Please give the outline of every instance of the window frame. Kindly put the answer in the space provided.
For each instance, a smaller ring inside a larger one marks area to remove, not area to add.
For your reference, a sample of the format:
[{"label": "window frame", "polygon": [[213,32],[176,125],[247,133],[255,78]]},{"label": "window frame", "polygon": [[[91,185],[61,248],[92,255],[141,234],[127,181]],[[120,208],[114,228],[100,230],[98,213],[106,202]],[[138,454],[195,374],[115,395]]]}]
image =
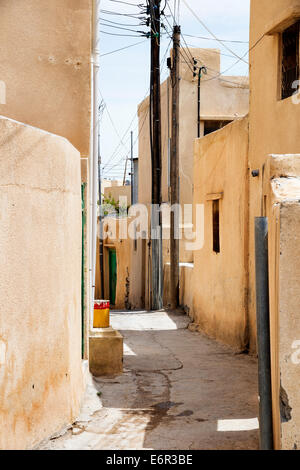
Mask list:
[{"label": "window frame", "polygon": [[[300,21],[299,19],[291,24],[278,34],[279,37],[278,42],[278,78],[277,97],[278,101],[284,101],[289,99],[300,91]],[[283,41],[283,37],[284,33],[288,31],[292,27],[296,25],[298,25],[298,78],[299,82],[298,89],[293,89],[290,95],[286,96],[283,96]]]}]

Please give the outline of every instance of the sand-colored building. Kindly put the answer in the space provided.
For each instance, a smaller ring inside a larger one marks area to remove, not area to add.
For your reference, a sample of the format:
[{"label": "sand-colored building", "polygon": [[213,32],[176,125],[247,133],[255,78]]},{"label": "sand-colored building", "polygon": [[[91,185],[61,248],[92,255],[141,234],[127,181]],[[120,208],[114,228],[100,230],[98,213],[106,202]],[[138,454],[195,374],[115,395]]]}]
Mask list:
[{"label": "sand-colored building", "polygon": [[[181,270],[190,270],[193,266],[194,254],[192,250],[186,248],[187,237],[191,235],[192,225],[192,211],[185,210],[184,205],[192,205],[194,178],[193,168],[194,154],[193,143],[198,134],[198,117],[200,118],[200,137],[207,135],[246,115],[249,109],[249,92],[248,77],[221,76],[221,58],[220,51],[216,49],[191,49],[182,53],[180,63],[179,120],[179,172],[180,202],[185,218],[182,229],[182,238],[180,242],[180,256]],[[139,182],[138,203],[147,205],[151,204],[151,162],[149,132],[149,96],[138,106],[139,126],[139,155],[138,174]],[[171,108],[172,89],[170,79],[167,79],[161,86],[162,126],[162,203],[169,205],[170,201],[170,146],[172,117]],[[168,295],[169,262],[170,258],[168,237],[169,227],[169,220],[167,214],[164,220],[165,239],[163,243],[164,284],[164,305],[169,303]],[[194,60],[201,66],[205,65],[208,73],[202,77],[200,91],[200,115],[198,116],[198,75],[193,73]],[[146,306],[150,307],[150,299],[151,285],[148,266],[145,271],[139,275],[145,276],[146,295],[145,293]],[[187,60],[188,56],[193,56],[193,60]],[[150,259],[147,255],[147,266]],[[183,291],[180,296],[184,296]]]},{"label": "sand-colored building", "polygon": [[[206,135],[220,128],[238,118],[247,115],[249,108],[249,94],[248,77],[232,77],[220,76],[220,51],[216,49],[190,49],[190,54],[198,61],[198,65],[203,64],[207,67],[207,75],[203,75],[201,82],[201,102],[200,111],[201,127],[200,136]],[[179,134],[179,166],[180,188],[180,204],[188,204],[192,202],[193,175],[193,140],[197,138],[198,110],[198,77],[193,75],[193,64],[191,59],[187,62],[189,54],[187,52],[181,54],[180,69]],[[138,106],[139,128],[139,192],[138,203],[148,205],[151,201],[151,164],[149,133],[149,96]],[[172,90],[170,78],[161,84],[162,144],[162,201],[168,203],[169,199],[170,178],[169,169],[169,147],[171,136],[171,102]]]},{"label": "sand-colored building", "polygon": [[[201,107],[202,137],[195,140],[197,127],[196,84],[186,63],[181,64],[180,133],[180,196],[182,204],[193,201],[193,206],[202,205],[204,209],[204,244],[189,253],[181,245],[180,301],[194,321],[191,327],[231,346],[239,352],[257,353],[254,224],[256,217],[268,217],[269,280],[273,419],[274,447],[278,449],[300,449],[300,406],[298,389],[299,375],[299,295],[300,264],[299,260],[300,140],[298,131],[300,118],[299,78],[300,0],[251,0],[250,60],[250,106],[248,115],[249,93],[246,78],[219,77],[202,84]],[[119,251],[120,261],[125,259],[129,272],[120,288],[124,295],[134,275],[142,281],[137,286],[139,297],[146,307],[149,294],[148,272],[151,250],[146,237],[135,245],[128,243],[123,251],[121,239],[107,243]],[[151,164],[148,125],[148,111],[149,103],[146,99],[139,107],[140,129],[139,168],[139,202],[149,208],[151,197]],[[163,202],[169,203],[168,148],[170,133],[170,88],[167,80],[162,86],[162,133],[163,155],[162,190]],[[218,69],[217,51],[194,51],[208,67],[209,73]],[[165,292],[168,288],[168,245],[164,246],[165,274]],[[217,122],[222,123],[212,133],[205,132],[205,127]],[[132,259],[133,245],[136,249],[138,263],[133,267]]]},{"label": "sand-colored building", "polygon": [[101,180],[101,192],[102,200],[106,189],[109,188],[118,187],[123,185],[123,181],[120,180],[108,179],[105,178]]},{"label": "sand-colored building", "polygon": [[48,131],[66,138],[85,156],[89,156],[91,100],[91,79],[92,16],[91,18],[92,0],[77,0],[73,2],[62,0],[42,1],[30,0],[23,2],[12,0],[1,2],[0,11],[1,25],[0,36],[1,46],[0,78],[6,85],[6,104],[0,107],[0,112],[8,117]]},{"label": "sand-colored building", "polygon": [[118,203],[122,200],[124,205],[125,203],[127,207],[131,205],[131,186],[129,185],[121,185],[119,186],[113,186],[104,188],[103,192],[105,201],[113,200]]},{"label": "sand-colored building", "polygon": [[[299,393],[296,385],[300,378],[297,362],[293,361],[295,342],[299,335],[299,255],[299,197],[292,187],[299,178],[298,164],[300,148],[299,124],[300,120],[299,96],[295,95],[298,87],[294,80],[300,80],[299,65],[299,40],[300,4],[299,0],[277,0],[272,2],[251,0],[250,69],[251,96],[250,100],[249,171],[259,169],[259,178],[250,177],[249,232],[249,309],[250,331],[255,331],[254,243],[254,216],[269,216],[270,232],[269,250],[272,255],[270,260],[272,344],[273,415],[276,448],[293,449],[300,447],[300,424]],[[269,154],[292,155],[282,159],[281,167],[272,165],[268,174]],[[260,70],[264,70],[264,80],[260,79]],[[278,401],[281,405],[279,411]]]},{"label": "sand-colored building", "polygon": [[124,309],[133,310],[139,308],[144,304],[142,279],[139,275],[139,264],[145,262],[144,257],[141,258],[138,249],[138,241],[128,237],[128,233],[134,231],[135,217],[122,217],[120,218],[107,216],[104,220],[103,225],[103,231],[105,234],[103,241],[103,295],[101,291],[101,277],[99,261],[99,251],[97,254],[97,280],[96,297],[110,300],[111,309]]},{"label": "sand-colored building", "polygon": [[0,72],[1,88],[0,111],[0,184],[1,218],[0,243],[2,264],[0,293],[2,308],[0,314],[0,449],[25,449],[34,447],[38,442],[73,422],[78,414],[84,389],[85,376],[82,359],[87,358],[88,324],[88,272],[89,244],[88,213],[90,139],[91,129],[91,69],[93,2],[89,0],[50,0],[28,1],[4,0],[0,6]]}]

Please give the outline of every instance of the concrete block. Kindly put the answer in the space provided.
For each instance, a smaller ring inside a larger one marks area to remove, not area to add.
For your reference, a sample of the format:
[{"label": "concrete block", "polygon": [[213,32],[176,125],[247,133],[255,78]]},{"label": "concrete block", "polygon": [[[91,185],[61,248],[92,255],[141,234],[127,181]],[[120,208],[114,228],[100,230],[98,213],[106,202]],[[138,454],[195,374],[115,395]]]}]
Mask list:
[{"label": "concrete block", "polygon": [[123,338],[120,333],[112,328],[105,328],[101,329],[93,329],[89,338],[89,361],[90,371],[94,376],[115,375],[123,373]]}]

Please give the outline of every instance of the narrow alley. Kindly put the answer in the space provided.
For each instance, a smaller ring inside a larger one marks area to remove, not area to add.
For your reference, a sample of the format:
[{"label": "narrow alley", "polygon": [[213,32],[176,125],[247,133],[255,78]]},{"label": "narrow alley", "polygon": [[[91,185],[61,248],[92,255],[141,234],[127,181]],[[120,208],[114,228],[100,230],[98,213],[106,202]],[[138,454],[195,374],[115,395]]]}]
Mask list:
[{"label": "narrow alley", "polygon": [[[178,457],[191,458],[201,450],[300,450],[300,4],[300,0],[163,0],[1,0],[0,5],[0,241],[0,451],[30,450],[100,450],[97,464],[111,465],[111,458],[140,454],[141,463],[198,465],[197,460],[171,460]],[[146,458],[162,454],[171,459],[154,462]]]},{"label": "narrow alley", "polygon": [[118,450],[147,449],[172,450],[217,449],[254,450],[258,449],[257,363],[254,357],[235,353],[229,348],[189,329],[189,318],[181,313],[149,312],[117,312],[111,314],[111,325],[124,336],[124,374],[116,377],[94,379],[88,386],[81,414],[73,426],[44,443],[38,448],[45,450],[85,450],[97,449]]}]

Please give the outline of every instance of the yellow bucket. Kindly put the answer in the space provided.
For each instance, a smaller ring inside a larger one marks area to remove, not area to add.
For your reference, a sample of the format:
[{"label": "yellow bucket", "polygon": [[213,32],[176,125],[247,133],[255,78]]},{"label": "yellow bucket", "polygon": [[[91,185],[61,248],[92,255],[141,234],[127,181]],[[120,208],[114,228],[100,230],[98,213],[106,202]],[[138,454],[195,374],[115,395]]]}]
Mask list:
[{"label": "yellow bucket", "polygon": [[93,327],[96,328],[109,328],[110,324],[110,318],[109,314],[110,310],[110,301],[100,300],[98,300],[94,302],[94,314]]}]

